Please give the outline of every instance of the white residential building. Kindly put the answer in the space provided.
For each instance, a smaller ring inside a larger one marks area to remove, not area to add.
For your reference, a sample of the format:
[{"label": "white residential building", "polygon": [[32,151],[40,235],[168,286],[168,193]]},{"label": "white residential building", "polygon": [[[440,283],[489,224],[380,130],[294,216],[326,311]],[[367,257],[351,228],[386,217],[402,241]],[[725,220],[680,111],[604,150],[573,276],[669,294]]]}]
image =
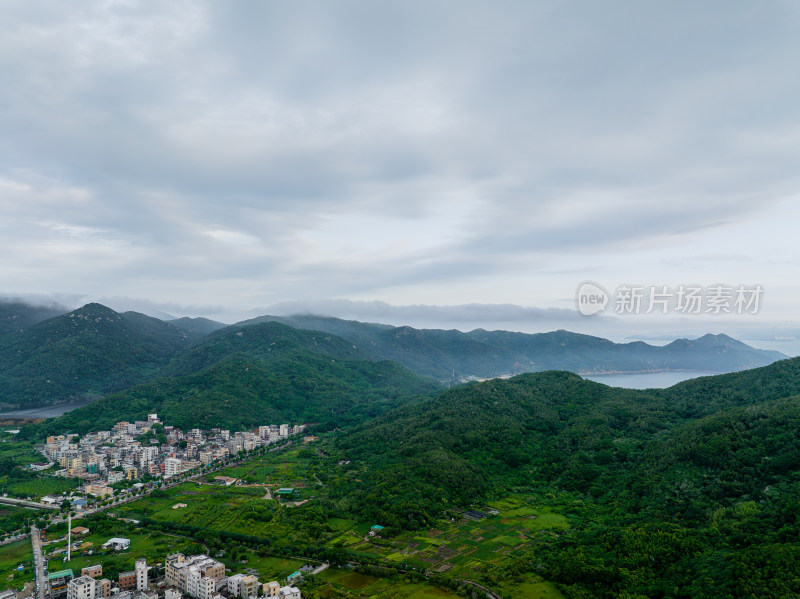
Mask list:
[{"label": "white residential building", "polygon": [[146,590],[148,587],[148,569],[145,558],[141,558],[136,560],[135,566],[137,590],[138,591]]},{"label": "white residential building", "polygon": [[237,574],[228,577],[227,584],[227,589],[229,594],[236,596],[240,596],[241,586],[241,582],[245,575],[243,574]]},{"label": "white residential building", "polygon": [[179,458],[167,458],[164,463],[165,465],[165,471],[164,473],[166,478],[172,477],[178,475],[182,470],[182,460]]},{"label": "white residential building", "polygon": [[70,580],[67,586],[67,599],[95,599],[96,591],[96,580],[88,576],[82,576]]},{"label": "white residential building", "polygon": [[185,588],[187,595],[195,598],[199,597],[199,588],[202,575],[199,568],[195,566],[190,566],[186,576],[186,586]]},{"label": "white residential building", "polygon": [[301,599],[301,591],[296,587],[289,586],[285,586],[280,588],[280,599]]}]

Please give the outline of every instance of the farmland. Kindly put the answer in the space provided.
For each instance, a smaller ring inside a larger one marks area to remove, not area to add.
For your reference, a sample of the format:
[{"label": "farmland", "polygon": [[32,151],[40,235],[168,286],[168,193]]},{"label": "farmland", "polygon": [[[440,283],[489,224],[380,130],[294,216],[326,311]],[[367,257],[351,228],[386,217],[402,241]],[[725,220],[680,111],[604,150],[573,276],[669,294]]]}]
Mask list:
[{"label": "farmland", "polygon": [[[503,589],[504,595],[549,598],[562,597],[554,586],[533,575],[513,576],[505,573],[541,540],[552,537],[569,528],[571,518],[561,513],[559,500],[542,498],[531,494],[512,495],[477,507],[485,517],[470,519],[456,512],[432,529],[409,532],[387,531],[386,535],[370,536],[370,528],[376,522],[360,522],[332,514],[314,495],[323,483],[336,474],[334,461],[306,447],[256,457],[248,461],[153,494],[116,509],[115,516],[122,518],[198,527],[194,538],[207,544],[210,551],[233,569],[251,569],[261,577],[280,578],[302,565],[303,561],[289,557],[303,546],[346,550],[353,560],[389,567],[392,571],[368,573],[331,569],[315,577],[315,584],[330,597],[358,595],[367,589],[370,597],[446,597],[449,591],[425,585],[424,581],[405,580],[403,585],[392,579],[391,572],[414,571],[444,576],[451,580],[468,579]],[[265,540],[260,549],[220,540],[212,531],[238,533]],[[311,500],[296,508],[295,501],[284,502],[275,498],[276,488],[290,486],[299,490],[299,498]],[[238,485],[226,486],[213,480],[217,475],[240,479]],[[399,585],[404,588],[403,594],[397,594]]]}]

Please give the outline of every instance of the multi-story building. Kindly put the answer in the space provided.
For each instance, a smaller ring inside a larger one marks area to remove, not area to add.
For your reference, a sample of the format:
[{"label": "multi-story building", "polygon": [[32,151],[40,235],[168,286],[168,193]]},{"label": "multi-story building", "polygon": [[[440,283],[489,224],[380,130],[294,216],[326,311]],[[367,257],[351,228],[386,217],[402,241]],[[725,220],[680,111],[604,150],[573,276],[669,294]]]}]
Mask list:
[{"label": "multi-story building", "polygon": [[88,576],[95,579],[102,576],[102,565],[97,564],[95,565],[89,566],[82,568],[81,572],[81,576]]},{"label": "multi-story building", "polygon": [[270,598],[279,597],[280,591],[280,584],[276,581],[271,581],[263,584],[263,596]]},{"label": "multi-story building", "polygon": [[65,599],[67,595],[67,588],[68,584],[74,577],[73,571],[69,569],[48,573],[48,581],[50,589],[49,599]]},{"label": "multi-story building", "polygon": [[249,575],[242,578],[240,582],[239,596],[243,598],[248,599],[257,597],[260,584],[258,578],[253,575]]},{"label": "multi-story building", "polygon": [[174,457],[169,457],[164,462],[165,466],[165,470],[164,474],[167,478],[175,476],[182,471],[182,459]]},{"label": "multi-story building", "polygon": [[67,586],[67,599],[95,599],[96,587],[96,583],[95,579],[89,576],[82,576],[70,580]]},{"label": "multi-story building", "polygon": [[197,587],[197,599],[211,599],[216,593],[216,581],[210,577],[202,576],[198,582]]},{"label": "multi-story building", "polygon": [[176,553],[167,556],[165,560],[165,581],[167,586],[180,588],[180,580],[179,573],[181,568],[181,564],[185,563],[185,556],[181,553]]},{"label": "multi-story building", "polygon": [[189,597],[199,597],[199,593],[200,581],[203,576],[199,569],[195,566],[189,566],[186,573],[185,580],[186,580],[184,589]]},{"label": "multi-story building", "polygon": [[[200,598],[202,593],[202,599],[208,599],[216,590],[216,581],[225,577],[225,568],[223,564],[205,555],[199,555],[186,557],[182,554],[178,553],[167,556],[165,563],[165,579],[167,586],[176,587],[190,596]],[[202,581],[203,577],[209,581]]]},{"label": "multi-story building", "polygon": [[102,498],[109,497],[113,495],[113,489],[105,485],[97,484],[93,484],[84,486],[84,490],[87,494],[96,496]]},{"label": "multi-story building", "polygon": [[145,558],[136,559],[135,565],[136,581],[136,587],[137,591],[147,590],[148,586],[148,569]]},{"label": "multi-story building", "polygon": [[227,589],[228,593],[236,597],[240,596],[241,585],[241,581],[246,576],[243,574],[236,574],[227,578]]},{"label": "multi-story building", "polygon": [[96,581],[96,586],[95,590],[97,599],[107,599],[111,596],[111,592],[112,584],[110,580],[106,578],[104,578]]},{"label": "multi-story building", "polygon": [[135,589],[137,584],[136,573],[135,571],[128,571],[119,573],[118,580],[118,587],[122,590],[128,590]]}]

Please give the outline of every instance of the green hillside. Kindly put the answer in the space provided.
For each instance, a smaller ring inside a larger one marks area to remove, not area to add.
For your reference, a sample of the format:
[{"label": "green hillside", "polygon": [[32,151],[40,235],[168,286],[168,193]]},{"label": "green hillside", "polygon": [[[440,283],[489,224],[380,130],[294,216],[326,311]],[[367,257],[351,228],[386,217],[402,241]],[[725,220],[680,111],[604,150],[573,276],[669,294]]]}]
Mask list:
[{"label": "green hillside", "polygon": [[327,499],[333,507],[347,510],[360,519],[399,528],[428,527],[455,508],[479,506],[512,493],[533,493],[541,497],[559,497],[572,524],[568,531],[544,537],[519,556],[515,569],[541,574],[562,584],[569,597],[761,597],[765,588],[775,597],[795,597],[800,593],[800,363],[796,358],[751,371],[685,382],[668,390],[632,391],[603,386],[564,372],[548,372],[463,386],[421,403],[403,407],[335,438],[334,455],[352,460],[348,470],[328,480]]},{"label": "green hillside", "polygon": [[27,434],[43,436],[46,432],[68,430],[78,432],[110,428],[116,421],[142,419],[149,413],[157,412],[165,422],[182,428],[203,427],[219,427],[237,430],[270,423],[316,423],[326,429],[351,425],[379,415],[408,401],[419,400],[417,396],[434,392],[439,388],[435,382],[417,376],[393,363],[356,360],[334,360],[325,355],[295,348],[269,361],[240,356],[230,357],[192,374],[171,378],[162,378],[120,392],[32,428]]},{"label": "green hillside", "polygon": [[6,408],[19,408],[45,405],[56,402],[98,397],[150,379],[178,351],[190,343],[190,335],[157,319],[134,313],[120,314],[99,304],[88,304],[82,308],[7,334],[0,339],[0,405]]},{"label": "green hillside", "polygon": [[269,321],[246,327],[227,327],[210,334],[195,345],[182,352],[174,358],[163,373],[169,376],[178,376],[192,373],[234,356],[239,356],[268,361],[292,351],[301,349],[338,359],[363,359],[367,357],[350,342],[331,334],[301,330],[277,322]]},{"label": "green hillside", "polygon": [[190,333],[207,335],[228,325],[202,317],[191,318],[187,317],[183,317],[167,321],[170,325]]}]

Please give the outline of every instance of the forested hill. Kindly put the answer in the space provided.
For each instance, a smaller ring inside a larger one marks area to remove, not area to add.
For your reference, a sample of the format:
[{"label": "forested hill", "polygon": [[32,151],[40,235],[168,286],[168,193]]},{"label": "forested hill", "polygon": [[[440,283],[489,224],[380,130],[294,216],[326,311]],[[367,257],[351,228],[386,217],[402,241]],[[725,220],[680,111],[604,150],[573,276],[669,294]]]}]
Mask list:
[{"label": "forested hill", "polygon": [[115,394],[64,415],[24,429],[23,436],[40,438],[59,431],[84,432],[109,428],[121,420],[134,421],[156,411],[165,422],[185,429],[218,427],[238,430],[264,424],[285,423],[314,423],[324,430],[354,425],[410,402],[417,402],[439,390],[439,385],[431,380],[420,377],[394,363],[333,359],[328,355],[293,346],[264,360],[235,354],[196,372],[181,376],[160,378]]},{"label": "forested hill", "polygon": [[242,356],[262,360],[270,360],[277,356],[281,356],[290,351],[303,349],[337,359],[367,359],[369,355],[360,350],[352,343],[332,334],[297,329],[278,322],[270,321],[244,327],[228,327],[215,331],[196,344],[177,355],[165,370],[164,374],[171,376],[183,375],[195,372],[233,356]]},{"label": "forested hill", "polygon": [[132,312],[120,314],[100,304],[89,304],[79,309],[8,333],[0,337],[0,406],[11,408],[45,405],[54,402],[97,397],[128,387],[148,379],[171,359],[177,351],[189,345],[192,336],[160,320]]},{"label": "forested hill", "polygon": [[51,306],[36,306],[28,304],[18,299],[8,298],[0,298],[0,337],[7,333],[19,330],[37,323],[66,313],[67,309],[55,305]]},{"label": "forested hill", "polygon": [[571,597],[723,597],[760,596],[744,592],[750,579],[777,590],[773,596],[787,597],[800,592],[800,437],[800,358],[749,371],[687,382],[668,390],[633,391],[603,386],[566,372],[549,372],[467,385],[424,402],[393,411],[335,439],[335,457],[351,460],[348,472],[329,482],[330,502],[339,509],[347,508],[360,517],[397,527],[426,526],[453,507],[481,506],[485,500],[520,491],[568,497],[576,525],[559,537],[547,537],[519,561],[521,566],[573,587]]},{"label": "forested hill", "polygon": [[724,373],[762,366],[787,357],[779,352],[756,349],[725,335],[706,335],[695,340],[679,339],[665,346],[653,346],[643,342],[618,344],[606,339],[560,330],[547,333],[530,334],[505,331],[487,331],[479,329],[466,333],[455,330],[426,329],[351,321],[328,317],[299,315],[288,317],[264,316],[238,324],[244,326],[271,321],[278,321],[298,328],[329,332],[349,340],[374,359],[386,359],[395,361],[420,374],[445,381],[492,377],[550,370],[567,370],[578,373],[627,372],[646,372],[666,370],[701,370]]},{"label": "forested hill", "polygon": [[184,317],[166,321],[168,324],[192,334],[206,335],[228,326],[222,323],[205,318],[199,317],[193,318]]}]

